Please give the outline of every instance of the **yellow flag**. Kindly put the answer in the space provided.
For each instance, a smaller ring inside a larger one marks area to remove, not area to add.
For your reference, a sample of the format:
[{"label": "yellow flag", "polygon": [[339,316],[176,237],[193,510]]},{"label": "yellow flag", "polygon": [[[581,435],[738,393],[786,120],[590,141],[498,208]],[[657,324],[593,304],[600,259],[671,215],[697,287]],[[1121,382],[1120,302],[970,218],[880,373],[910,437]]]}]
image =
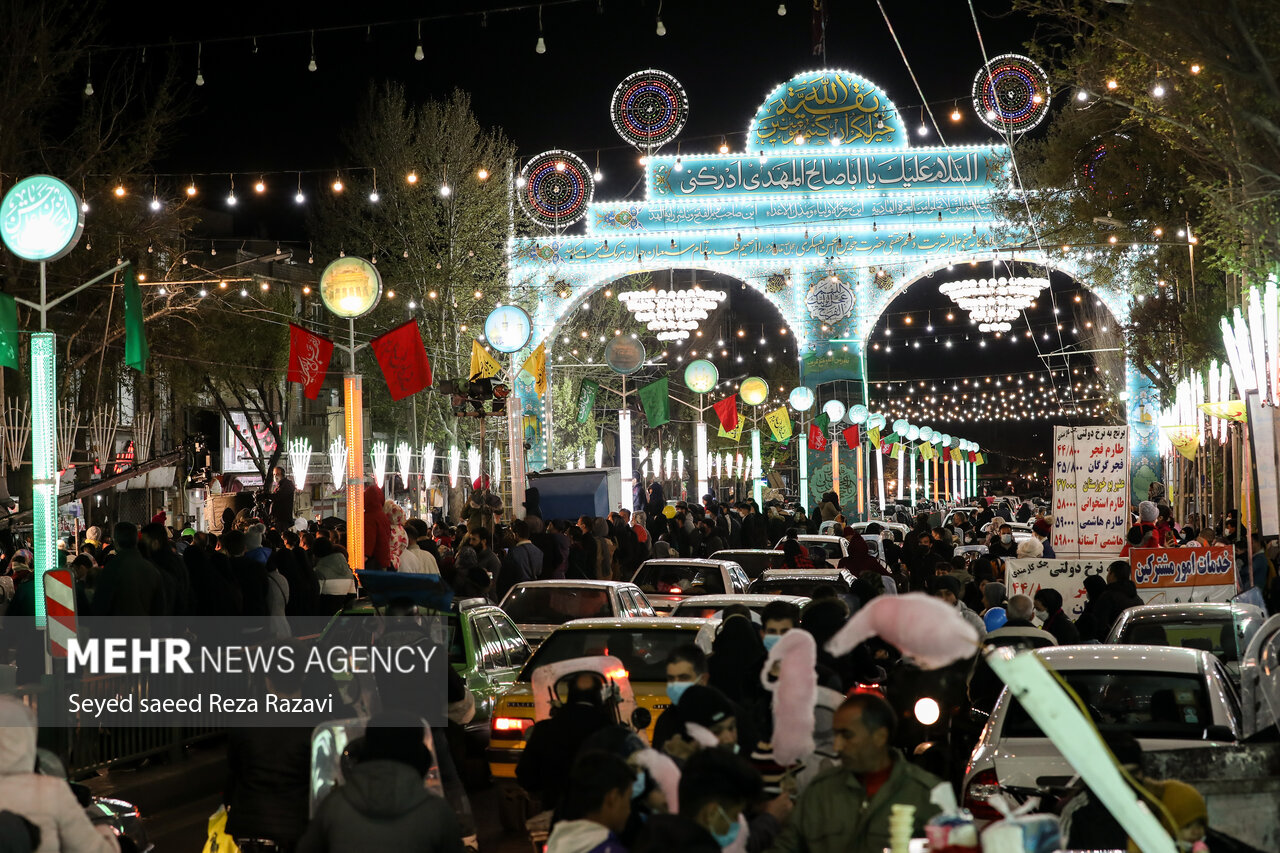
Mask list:
[{"label": "yellow flag", "polygon": [[1231,400],[1227,401],[1203,403],[1197,407],[1211,416],[1243,423],[1247,418],[1246,406],[1242,400]]},{"label": "yellow flag", "polygon": [[957,448],[951,448],[951,457],[952,461],[958,462],[962,461],[961,456],[961,451]]},{"label": "yellow flag", "polygon": [[781,407],[768,413],[764,416],[772,433],[774,440],[778,442],[786,442],[792,435],[792,424],[786,407]]},{"label": "yellow flag", "polygon": [[930,443],[923,443],[919,445],[919,453],[923,460],[930,461],[934,455],[934,449]]},{"label": "yellow flag", "polygon": [[1199,444],[1199,433],[1194,425],[1172,425],[1162,427],[1174,448],[1187,459],[1194,461]]},{"label": "yellow flag", "polygon": [[742,412],[738,412],[737,428],[730,432],[725,430],[722,424],[719,428],[718,433],[718,437],[729,438],[738,443],[741,439],[745,424],[745,417]]},{"label": "yellow flag", "polygon": [[538,395],[544,395],[547,387],[546,356],[545,343],[538,346],[523,364],[522,370],[531,374],[535,380],[535,390]]},{"label": "yellow flag", "polygon": [[478,341],[473,340],[473,344],[471,357],[470,374],[471,379],[496,377],[501,371],[501,365],[487,352],[480,345]]},{"label": "yellow flag", "polygon": [[874,427],[867,430],[868,439],[873,447],[878,450],[881,448],[881,435],[879,427]]}]

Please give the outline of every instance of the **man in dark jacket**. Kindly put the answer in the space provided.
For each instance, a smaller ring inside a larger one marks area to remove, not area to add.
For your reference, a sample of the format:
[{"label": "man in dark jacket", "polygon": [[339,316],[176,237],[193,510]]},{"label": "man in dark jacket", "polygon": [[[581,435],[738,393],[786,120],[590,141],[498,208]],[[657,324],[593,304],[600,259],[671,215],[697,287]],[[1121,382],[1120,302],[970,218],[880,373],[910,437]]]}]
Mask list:
[{"label": "man in dark jacket", "polygon": [[[1056,644],[1053,635],[1033,625],[1034,601],[1026,595],[1014,595],[1009,598],[1005,609],[1009,620],[1001,627],[988,633],[983,640],[984,647],[1005,646],[1021,650],[1043,648]],[[981,654],[969,682],[969,694],[973,707],[989,712],[993,709],[1003,687],[1003,682],[991,669]]]},{"label": "man in dark jacket", "polygon": [[190,615],[192,611],[191,600],[191,587],[189,574],[184,563],[174,550],[167,533],[167,529],[161,523],[150,523],[139,529],[139,549],[143,554],[160,572],[165,589],[170,611],[173,615],[181,617]]},{"label": "man in dark jacket", "polygon": [[292,527],[294,523],[295,482],[286,475],[283,467],[277,466],[272,470],[273,478],[270,495],[270,519],[272,526],[281,531]]},{"label": "man in dark jacket", "polygon": [[295,853],[343,853],[347,851],[382,850],[404,853],[464,853],[460,829],[448,801],[431,793],[422,784],[434,761],[425,743],[421,721],[411,715],[385,714],[371,718],[362,744],[352,748],[358,755],[358,763],[349,771],[343,784],[335,789],[320,803]]},{"label": "man in dark jacket", "polygon": [[[100,573],[92,602],[94,615],[129,617],[166,617],[164,590],[159,570],[138,551],[138,530],[132,523],[120,522],[113,528],[113,541],[116,553]],[[138,619],[138,627],[147,633],[147,618]]]},{"label": "man in dark jacket", "polygon": [[604,711],[601,682],[591,674],[578,674],[570,685],[566,702],[551,718],[537,722],[530,731],[516,769],[516,777],[520,785],[532,795],[539,797],[544,809],[556,808],[567,784],[565,766],[571,764],[583,743],[590,735],[609,724],[610,720]]},{"label": "man in dark jacket", "polygon": [[542,575],[543,565],[543,553],[530,539],[529,523],[523,519],[517,519],[512,522],[511,528],[517,541],[506,556],[494,590],[495,600],[500,601],[512,587],[521,582],[536,580]]},{"label": "man in dark jacket", "polygon": [[689,758],[683,769],[678,788],[679,814],[652,815],[638,838],[632,853],[719,853],[736,839],[741,827],[740,820],[744,809],[758,797],[763,786],[760,774],[740,757],[721,749],[702,749]]},{"label": "man in dark jacket", "polygon": [[741,514],[743,531],[742,536],[742,548],[763,549],[771,547],[772,543],[768,542],[767,523],[752,501],[744,501],[738,504]]},{"label": "man in dark jacket", "polygon": [[1137,594],[1136,587],[1131,578],[1130,564],[1123,560],[1116,560],[1107,569],[1107,588],[1099,595],[1097,607],[1096,620],[1097,627],[1102,633],[1102,639],[1106,637],[1123,611],[1131,607],[1141,606],[1145,603]]},{"label": "man in dark jacket", "polygon": [[718,532],[714,521],[707,516],[698,522],[702,535],[702,553],[694,556],[709,557],[718,551],[725,549],[725,544]]}]

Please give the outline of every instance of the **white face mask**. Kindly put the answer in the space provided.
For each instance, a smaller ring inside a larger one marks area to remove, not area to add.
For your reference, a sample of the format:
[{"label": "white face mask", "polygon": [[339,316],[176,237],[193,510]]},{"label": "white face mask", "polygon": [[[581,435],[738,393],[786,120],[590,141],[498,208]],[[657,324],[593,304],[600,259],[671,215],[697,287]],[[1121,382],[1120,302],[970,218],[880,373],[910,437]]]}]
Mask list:
[{"label": "white face mask", "polygon": [[1006,545],[1010,544],[1012,541],[1012,534],[1002,534],[1000,538],[1002,543]]}]

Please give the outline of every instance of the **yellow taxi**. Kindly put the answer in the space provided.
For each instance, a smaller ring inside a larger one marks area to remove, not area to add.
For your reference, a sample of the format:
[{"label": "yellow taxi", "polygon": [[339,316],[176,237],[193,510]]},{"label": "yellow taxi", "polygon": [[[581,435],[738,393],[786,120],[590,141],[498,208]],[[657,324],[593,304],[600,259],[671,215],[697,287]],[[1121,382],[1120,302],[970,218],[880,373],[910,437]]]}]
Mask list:
[{"label": "yellow taxi", "polygon": [[637,707],[646,709],[652,718],[646,733],[651,740],[657,717],[671,704],[666,692],[666,659],[671,651],[684,644],[695,643],[709,652],[710,628],[714,623],[702,618],[642,617],[638,618],[592,618],[573,620],[559,627],[544,640],[524,666],[513,684],[498,700],[491,719],[488,757],[493,777],[513,779],[526,737],[536,720],[531,674],[541,666],[575,658],[609,655],[621,660],[627,672]]}]

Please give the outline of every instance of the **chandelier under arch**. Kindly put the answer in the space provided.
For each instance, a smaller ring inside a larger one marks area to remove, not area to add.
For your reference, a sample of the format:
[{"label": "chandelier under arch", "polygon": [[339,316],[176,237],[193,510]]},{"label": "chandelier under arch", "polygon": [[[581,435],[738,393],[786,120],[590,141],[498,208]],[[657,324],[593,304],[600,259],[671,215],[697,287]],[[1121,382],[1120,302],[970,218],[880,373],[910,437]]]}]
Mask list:
[{"label": "chandelier under arch", "polygon": [[726,291],[706,290],[696,287],[688,290],[660,290],[654,289],[620,293],[619,298],[634,315],[638,322],[646,323],[648,330],[656,332],[657,340],[683,340],[689,338],[691,332],[699,328],[700,322],[707,319],[711,313],[727,296]]},{"label": "chandelier under arch", "polygon": [[1050,285],[1048,278],[1032,277],[1001,277],[986,279],[967,279],[944,283],[939,286],[939,292],[951,299],[963,310],[967,311],[972,321],[976,322],[981,332],[1007,332],[1011,330],[1011,324],[1025,308],[1029,307],[1038,294]]}]

